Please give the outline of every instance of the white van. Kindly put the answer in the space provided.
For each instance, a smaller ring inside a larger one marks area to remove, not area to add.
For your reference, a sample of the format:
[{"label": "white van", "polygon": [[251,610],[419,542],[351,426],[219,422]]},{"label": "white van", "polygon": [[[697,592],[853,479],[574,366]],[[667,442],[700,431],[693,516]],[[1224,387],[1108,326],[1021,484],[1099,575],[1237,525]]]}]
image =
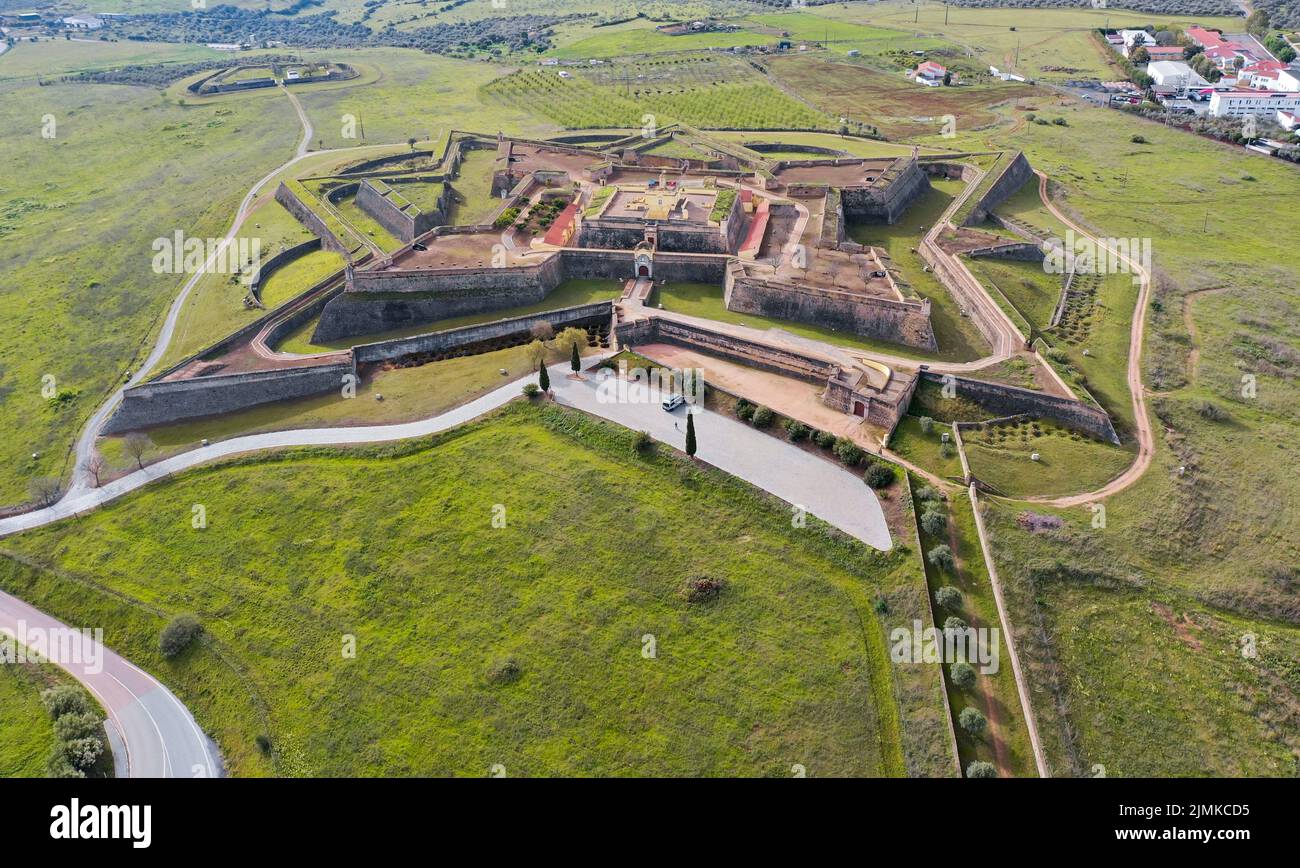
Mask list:
[{"label": "white van", "polygon": [[664,410],[670,412],[685,404],[685,398],[679,394],[673,394],[663,401],[662,406]]}]

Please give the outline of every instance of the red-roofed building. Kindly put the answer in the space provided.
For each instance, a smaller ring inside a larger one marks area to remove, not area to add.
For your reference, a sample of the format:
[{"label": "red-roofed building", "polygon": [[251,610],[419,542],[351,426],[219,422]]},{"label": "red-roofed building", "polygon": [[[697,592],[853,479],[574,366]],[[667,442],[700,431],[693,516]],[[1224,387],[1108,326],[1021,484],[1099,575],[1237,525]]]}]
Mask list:
[{"label": "red-roofed building", "polygon": [[941,86],[948,71],[943,65],[930,61],[924,61],[912,71],[911,76],[916,82],[932,86]]},{"label": "red-roofed building", "polygon": [[543,239],[544,244],[556,247],[565,247],[571,239],[577,227],[578,204],[575,202],[570,204],[565,208],[551,225]]},{"label": "red-roofed building", "polygon": [[1221,45],[1225,42],[1221,32],[1216,30],[1209,30],[1196,26],[1185,29],[1186,35],[1196,44],[1206,49],[1216,46]]}]

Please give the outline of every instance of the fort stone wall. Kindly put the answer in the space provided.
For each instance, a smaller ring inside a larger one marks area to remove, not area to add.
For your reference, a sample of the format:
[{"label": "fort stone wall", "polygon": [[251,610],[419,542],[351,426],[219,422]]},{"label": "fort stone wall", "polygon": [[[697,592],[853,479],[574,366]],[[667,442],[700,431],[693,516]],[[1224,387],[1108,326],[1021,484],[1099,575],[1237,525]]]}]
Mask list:
[{"label": "fort stone wall", "polygon": [[341,394],[345,375],[355,374],[355,367],[351,357],[319,365],[146,383],[126,390],[121,403],[104,428],[104,434],[115,434],[183,421],[235,412],[264,404],[333,392]]}]

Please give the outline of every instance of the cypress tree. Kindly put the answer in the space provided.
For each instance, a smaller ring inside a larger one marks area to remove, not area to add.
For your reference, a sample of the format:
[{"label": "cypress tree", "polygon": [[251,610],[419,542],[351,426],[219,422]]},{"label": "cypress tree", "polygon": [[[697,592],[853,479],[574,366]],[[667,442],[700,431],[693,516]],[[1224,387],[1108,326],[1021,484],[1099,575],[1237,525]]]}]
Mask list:
[{"label": "cypress tree", "polygon": [[688,412],[687,417],[687,424],[685,450],[688,456],[694,457],[697,450],[697,444],[694,423],[694,413]]},{"label": "cypress tree", "polygon": [[543,392],[549,392],[550,388],[550,381],[544,358],[539,363],[539,386]]},{"label": "cypress tree", "polygon": [[570,364],[572,370],[576,373],[580,371],[581,367],[579,352],[576,340],[572,345]]}]

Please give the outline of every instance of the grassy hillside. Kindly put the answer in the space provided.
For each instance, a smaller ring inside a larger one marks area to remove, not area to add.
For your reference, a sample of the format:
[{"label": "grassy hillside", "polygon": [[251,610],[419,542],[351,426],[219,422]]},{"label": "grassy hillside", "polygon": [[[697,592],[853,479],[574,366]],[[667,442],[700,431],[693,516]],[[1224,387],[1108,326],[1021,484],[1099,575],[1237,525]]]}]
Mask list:
[{"label": "grassy hillside", "polygon": [[[315,452],[194,472],[75,522],[4,541],[0,585],[48,611],[106,628],[106,641],[172,685],[216,739],[237,774],[482,775],[499,763],[513,776],[553,774],[788,775],[796,763],[818,776],[944,773],[943,731],[916,720],[906,758],[898,701],[913,715],[932,714],[938,684],[930,667],[892,671],[875,600],[903,620],[922,602],[920,583],[906,549],[883,555],[818,529],[791,529],[787,508],[718,473],[666,456],[638,457],[631,433],[563,411],[518,404],[495,418],[425,444],[359,453]],[[195,612],[208,630],[209,642],[174,662],[159,658],[156,631],[175,612]],[[712,603],[687,603],[682,588],[699,574],[726,580],[726,588]],[[207,530],[189,527],[194,502],[207,509]],[[273,754],[262,757],[253,740],[269,735]],[[347,635],[357,637],[354,659],[340,652]],[[648,633],[657,644],[653,660],[641,654]],[[497,504],[504,508],[505,527],[492,526]]]}]

